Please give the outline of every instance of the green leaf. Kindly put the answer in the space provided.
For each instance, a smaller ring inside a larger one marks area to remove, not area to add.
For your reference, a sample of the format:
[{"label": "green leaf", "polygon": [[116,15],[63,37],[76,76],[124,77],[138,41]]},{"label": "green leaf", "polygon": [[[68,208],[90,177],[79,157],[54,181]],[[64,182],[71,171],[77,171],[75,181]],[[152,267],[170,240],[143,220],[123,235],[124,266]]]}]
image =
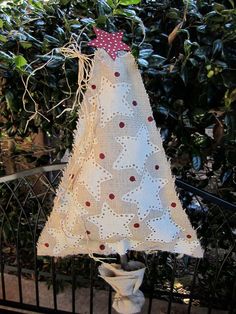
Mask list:
[{"label": "green leaf", "polygon": [[32,47],[32,43],[25,41],[21,41],[20,44],[24,49],[28,49]]},{"label": "green leaf", "polygon": [[14,98],[14,97],[13,93],[9,90],[7,90],[5,94],[5,99],[7,104],[7,108],[12,111],[15,112],[17,111],[15,107]]},{"label": "green leaf", "polygon": [[0,51],[0,61],[7,61],[8,62],[12,60],[12,57],[6,53],[2,51]]},{"label": "green leaf", "polygon": [[199,171],[201,167],[201,157],[199,156],[194,155],[192,158],[192,162],[193,168],[197,171]]},{"label": "green leaf", "polygon": [[116,15],[121,15],[125,16],[132,17],[136,15],[136,12],[134,10],[124,9],[115,9],[114,11],[113,9],[113,14]]},{"label": "green leaf", "polygon": [[143,67],[146,68],[147,68],[149,64],[147,60],[140,58],[138,58],[138,64]]},{"label": "green leaf", "polygon": [[213,50],[212,48],[213,55],[214,57],[217,53],[221,53],[223,49],[223,44],[221,39],[218,39],[214,41],[213,44]]},{"label": "green leaf", "polygon": [[153,49],[141,49],[139,52],[139,57],[142,58],[146,59],[146,58],[150,57],[153,52]]},{"label": "green leaf", "polygon": [[59,45],[60,43],[60,41],[56,38],[52,36],[48,35],[45,35],[44,38],[48,43],[55,45]]},{"label": "green leaf", "polygon": [[149,60],[150,64],[150,65],[155,66],[159,66],[163,64],[166,60],[167,59],[159,55],[155,54],[154,54],[152,55],[151,56]]},{"label": "green leaf", "polygon": [[140,0],[120,0],[119,3],[121,5],[127,6],[130,5],[138,4],[142,1]]},{"label": "green leaf", "polygon": [[98,17],[96,21],[97,25],[105,25],[107,20],[107,16],[103,15],[102,15],[98,16]]},{"label": "green leaf", "polygon": [[114,9],[115,8],[115,4],[114,4],[113,0],[107,0],[108,5],[112,8]]},{"label": "green leaf", "polygon": [[224,98],[224,103],[226,110],[230,110],[231,108],[231,104],[236,101],[236,88],[235,88],[230,92],[229,88],[226,92]]},{"label": "green leaf", "polygon": [[68,4],[71,0],[60,0],[60,5],[64,5],[63,6]]},{"label": "green leaf", "polygon": [[0,21],[0,28],[3,28],[4,22],[1,18]]},{"label": "green leaf", "polygon": [[27,64],[27,60],[21,55],[17,55],[19,56],[15,56],[14,59],[15,64],[17,68],[21,69],[22,68]]},{"label": "green leaf", "polygon": [[8,41],[7,37],[1,34],[0,35],[0,41],[4,43],[6,43]]}]

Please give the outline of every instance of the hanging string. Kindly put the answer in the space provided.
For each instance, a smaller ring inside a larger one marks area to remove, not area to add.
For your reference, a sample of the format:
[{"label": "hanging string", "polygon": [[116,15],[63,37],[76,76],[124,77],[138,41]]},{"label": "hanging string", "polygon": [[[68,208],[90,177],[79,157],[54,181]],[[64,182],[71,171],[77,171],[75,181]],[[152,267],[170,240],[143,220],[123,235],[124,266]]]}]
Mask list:
[{"label": "hanging string", "polygon": [[[51,121],[39,111],[39,104],[35,100],[28,88],[31,77],[35,75],[36,72],[41,70],[49,65],[53,60],[55,53],[61,53],[65,58],[78,58],[78,75],[77,80],[78,86],[76,91],[75,98],[73,103],[72,108],[65,108],[60,114],[56,116],[57,118],[64,114],[67,111],[73,111],[80,102],[80,98],[83,97],[89,81],[91,69],[93,65],[92,55],[86,55],[81,52],[81,47],[82,41],[78,45],[78,40],[84,31],[88,26],[88,25],[82,29],[76,39],[72,36],[67,44],[60,48],[54,48],[43,56],[51,56],[45,63],[33,70],[25,80],[21,74],[21,79],[23,83],[24,87],[24,92],[22,96],[22,100],[23,108],[25,112],[33,114],[29,118],[26,123],[25,130],[27,129],[29,122],[35,118],[38,114],[40,115],[49,122]],[[58,103],[47,111],[47,113],[58,107],[60,105],[67,100],[71,98],[72,94],[71,88],[66,75],[65,62],[63,68],[65,76],[66,82],[69,92],[69,96],[65,97]],[[26,104],[27,102],[26,97],[27,94],[33,102],[34,106],[34,110],[28,110]],[[28,65],[31,66],[40,60],[39,57]]]},{"label": "hanging string", "polygon": [[[60,48],[58,48],[58,50],[65,58],[69,58],[72,59],[77,58],[78,60],[78,69],[77,84],[77,88],[74,101],[72,107],[73,108],[65,108],[58,116],[57,114],[57,118],[64,114],[67,111],[72,111],[74,110],[76,105],[80,104],[80,99],[84,97],[84,93],[87,88],[89,82],[91,77],[91,70],[93,66],[93,61],[92,56],[93,58],[94,54],[86,55],[82,53],[81,52],[81,42],[79,46],[72,36],[70,40],[67,44]],[[69,83],[67,80],[67,84],[69,88],[69,96],[63,99],[58,103],[50,109],[47,111],[49,112],[53,110],[66,100],[70,98],[71,96],[71,88],[69,87]]]}]

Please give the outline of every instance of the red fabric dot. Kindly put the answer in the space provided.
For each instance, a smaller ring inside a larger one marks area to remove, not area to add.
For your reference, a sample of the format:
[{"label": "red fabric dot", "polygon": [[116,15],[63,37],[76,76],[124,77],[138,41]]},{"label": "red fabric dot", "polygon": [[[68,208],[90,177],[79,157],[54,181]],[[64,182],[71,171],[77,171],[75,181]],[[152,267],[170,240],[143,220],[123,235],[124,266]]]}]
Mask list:
[{"label": "red fabric dot", "polygon": [[119,78],[120,74],[119,72],[115,72],[114,74],[117,78],[118,76]]},{"label": "red fabric dot", "polygon": [[120,122],[119,125],[120,128],[122,128],[126,125],[125,124],[124,122]]},{"label": "red fabric dot", "polygon": [[137,179],[133,176],[132,176],[129,178],[131,182],[133,182]]},{"label": "red fabric dot", "polygon": [[49,247],[49,243],[44,243],[45,247]]},{"label": "red fabric dot", "polygon": [[159,169],[159,165],[155,165],[155,169],[158,170]]},{"label": "red fabric dot", "polygon": [[85,205],[89,207],[91,204],[88,200],[87,202],[86,200]]},{"label": "red fabric dot", "polygon": [[115,197],[115,195],[111,193],[110,195],[109,193],[109,197],[112,201]]},{"label": "red fabric dot", "polygon": [[176,207],[176,203],[174,202],[172,202],[171,205],[171,207]]},{"label": "red fabric dot", "polygon": [[140,224],[139,223],[135,223],[134,226],[134,228],[139,228],[140,226]]},{"label": "red fabric dot", "polygon": [[189,238],[191,238],[193,237],[189,234],[188,233],[187,238],[191,239]]},{"label": "red fabric dot", "polygon": [[153,121],[153,117],[151,116],[149,116],[148,119],[149,122],[152,122]]},{"label": "red fabric dot", "polygon": [[135,101],[132,102],[133,106],[137,106],[137,101],[133,100]]},{"label": "red fabric dot", "polygon": [[91,232],[87,230],[86,233],[87,235],[91,234]]},{"label": "red fabric dot", "polygon": [[104,250],[105,249],[105,245],[101,244],[103,245],[100,245],[99,249],[100,247],[100,250]]},{"label": "red fabric dot", "polygon": [[99,156],[100,159],[104,159],[105,157],[106,156],[102,153],[100,153]]},{"label": "red fabric dot", "polygon": [[93,88],[91,89],[96,89],[96,85],[93,84],[91,87]]}]

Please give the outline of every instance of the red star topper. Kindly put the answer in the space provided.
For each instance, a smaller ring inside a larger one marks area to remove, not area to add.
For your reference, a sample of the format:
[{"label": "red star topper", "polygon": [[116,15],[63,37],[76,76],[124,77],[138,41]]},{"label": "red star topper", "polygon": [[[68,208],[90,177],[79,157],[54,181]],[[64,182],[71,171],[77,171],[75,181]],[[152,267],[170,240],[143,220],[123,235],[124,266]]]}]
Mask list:
[{"label": "red star topper", "polygon": [[96,47],[105,49],[114,61],[115,60],[117,56],[117,52],[121,50],[130,51],[130,47],[124,43],[122,42],[123,32],[109,33],[104,31],[97,28],[94,28],[97,37],[88,43],[88,45]]}]

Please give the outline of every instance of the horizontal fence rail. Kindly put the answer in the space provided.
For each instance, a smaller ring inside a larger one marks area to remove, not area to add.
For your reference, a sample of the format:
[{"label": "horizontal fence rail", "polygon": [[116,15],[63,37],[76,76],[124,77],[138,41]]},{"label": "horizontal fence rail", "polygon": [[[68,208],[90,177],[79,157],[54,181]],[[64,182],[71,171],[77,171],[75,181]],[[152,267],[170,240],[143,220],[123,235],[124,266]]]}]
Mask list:
[{"label": "horizontal fence rail", "polygon": [[[97,263],[86,256],[81,255],[64,258],[36,257],[36,245],[38,237],[52,208],[56,188],[60,181],[61,173],[66,164],[57,164],[24,171],[0,178],[0,265],[1,269],[0,288],[0,306],[8,306],[13,314],[15,309],[29,310],[41,313],[97,313],[101,314],[112,313],[112,289],[97,276]],[[176,305],[184,313],[191,313],[194,307],[194,313],[201,308],[207,308],[207,313],[217,313],[217,309],[231,314],[236,313],[236,273],[235,268],[236,262],[235,243],[236,225],[235,221],[236,205],[228,202],[210,193],[197,188],[177,179],[176,183],[181,201],[194,227],[197,231],[205,251],[204,258],[200,259],[163,252],[147,255],[135,252],[129,252],[129,257],[143,261],[147,267],[142,289],[146,297],[146,303],[142,313],[175,313]]]}]

